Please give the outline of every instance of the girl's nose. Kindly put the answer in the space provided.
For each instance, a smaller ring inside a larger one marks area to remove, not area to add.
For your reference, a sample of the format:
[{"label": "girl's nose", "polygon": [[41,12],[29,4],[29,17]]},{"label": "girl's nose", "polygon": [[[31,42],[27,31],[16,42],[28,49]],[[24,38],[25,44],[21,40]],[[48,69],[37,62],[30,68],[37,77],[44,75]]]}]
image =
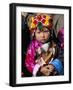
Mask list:
[{"label": "girl's nose", "polygon": [[45,37],[44,32],[42,32],[41,35],[43,38]]}]

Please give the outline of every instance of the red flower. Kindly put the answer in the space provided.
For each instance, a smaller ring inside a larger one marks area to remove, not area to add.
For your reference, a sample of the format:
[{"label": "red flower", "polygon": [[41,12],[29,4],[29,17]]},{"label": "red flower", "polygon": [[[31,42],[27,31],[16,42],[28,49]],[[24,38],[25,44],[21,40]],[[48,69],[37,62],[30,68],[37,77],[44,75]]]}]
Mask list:
[{"label": "red flower", "polygon": [[42,23],[45,23],[46,20],[44,19],[43,18]]},{"label": "red flower", "polygon": [[46,18],[45,14],[44,16],[43,14],[43,18]]},{"label": "red flower", "polygon": [[40,14],[39,16],[37,16],[38,21],[41,21],[42,18]]},{"label": "red flower", "polygon": [[34,20],[33,24],[34,23],[36,25],[38,23],[37,20]]}]

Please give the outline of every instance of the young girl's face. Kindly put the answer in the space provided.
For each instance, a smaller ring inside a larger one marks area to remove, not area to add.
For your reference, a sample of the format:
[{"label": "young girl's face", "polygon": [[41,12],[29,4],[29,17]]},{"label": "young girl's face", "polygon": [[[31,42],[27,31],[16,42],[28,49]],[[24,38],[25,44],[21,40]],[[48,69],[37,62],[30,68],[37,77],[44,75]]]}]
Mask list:
[{"label": "young girl's face", "polygon": [[48,38],[49,40],[50,34],[50,33],[48,29],[46,28],[42,28],[45,29],[41,31],[37,29],[35,32],[35,39],[40,42],[43,43],[47,42]]}]

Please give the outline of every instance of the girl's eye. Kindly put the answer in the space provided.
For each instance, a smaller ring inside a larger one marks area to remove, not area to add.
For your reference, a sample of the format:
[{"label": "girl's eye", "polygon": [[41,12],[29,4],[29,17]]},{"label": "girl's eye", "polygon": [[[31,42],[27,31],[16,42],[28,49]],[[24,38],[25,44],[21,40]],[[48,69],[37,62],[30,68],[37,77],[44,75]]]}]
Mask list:
[{"label": "girl's eye", "polygon": [[50,32],[47,30],[43,31],[46,32]]},{"label": "girl's eye", "polygon": [[40,34],[40,30],[39,32],[36,33]]}]

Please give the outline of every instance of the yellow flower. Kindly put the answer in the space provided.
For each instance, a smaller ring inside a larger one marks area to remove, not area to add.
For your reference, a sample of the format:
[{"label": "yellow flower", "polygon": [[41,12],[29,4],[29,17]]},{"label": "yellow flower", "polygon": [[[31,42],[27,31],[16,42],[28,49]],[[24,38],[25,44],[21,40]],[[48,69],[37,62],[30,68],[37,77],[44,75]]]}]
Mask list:
[{"label": "yellow flower", "polygon": [[49,23],[47,19],[44,24],[45,24],[45,26],[49,25]]},{"label": "yellow flower", "polygon": [[32,23],[34,21],[34,17],[31,17]]},{"label": "yellow flower", "polygon": [[50,17],[51,16],[46,15],[46,21],[48,21]]},{"label": "yellow flower", "polygon": [[36,25],[33,23],[32,22],[30,28],[36,28]]}]

